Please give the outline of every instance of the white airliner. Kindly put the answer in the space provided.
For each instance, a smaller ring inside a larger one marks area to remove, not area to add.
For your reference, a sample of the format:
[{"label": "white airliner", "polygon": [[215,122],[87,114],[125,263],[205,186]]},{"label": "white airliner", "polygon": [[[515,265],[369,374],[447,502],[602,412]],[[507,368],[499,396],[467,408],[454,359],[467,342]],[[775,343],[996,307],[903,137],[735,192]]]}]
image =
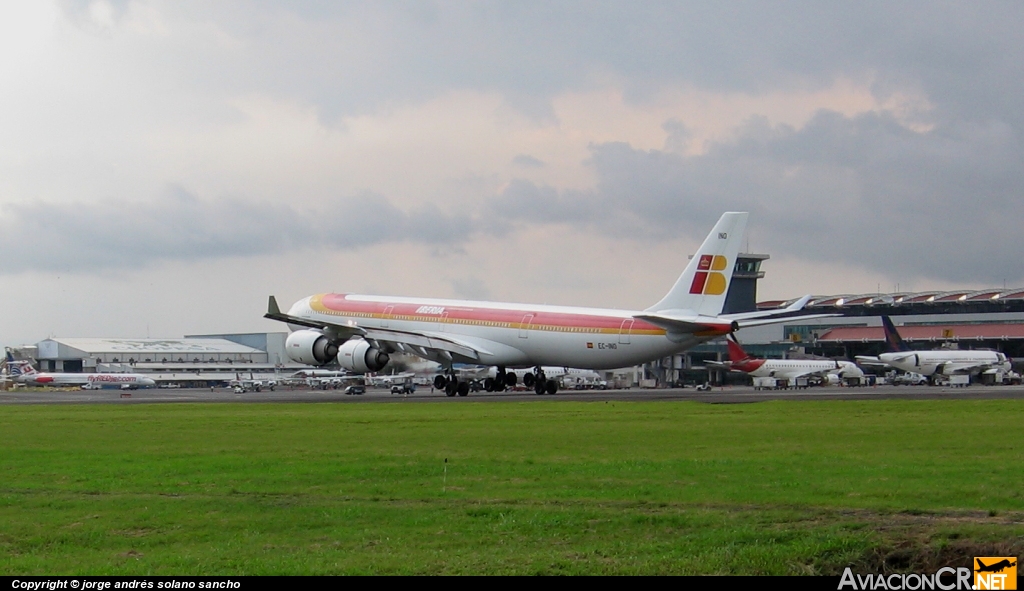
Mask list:
[{"label": "white airliner", "polygon": [[[750,357],[734,339],[728,337],[729,363],[721,364],[731,370],[743,372],[753,377],[771,377],[780,379],[791,380],[802,377],[819,376],[828,379],[828,376],[835,376],[840,379],[854,377],[863,377],[864,373],[855,363],[849,361],[820,359],[760,359]],[[708,362],[713,365],[718,364]]]},{"label": "white airliner", "polygon": [[365,379],[368,385],[376,387],[389,387],[395,385],[401,385],[409,381],[413,380],[415,376],[415,372],[402,372],[393,374],[371,376],[367,376]]},{"label": "white airliner", "polygon": [[305,369],[297,371],[290,376],[290,378],[304,379],[309,378],[338,378],[348,376],[350,372],[346,371],[323,370],[315,369]]},{"label": "white airliner", "polygon": [[658,303],[642,311],[454,300],[338,294],[318,294],[301,299],[283,314],[271,295],[265,317],[287,323],[293,331],[286,340],[287,355],[294,361],[319,366],[337,359],[341,367],[360,373],[378,371],[386,365],[392,352],[408,353],[440,363],[450,369],[445,389],[448,396],[469,394],[469,384],[450,371],[453,363],[496,366],[500,377],[509,368],[534,367],[537,394],[557,391],[557,382],[546,377],[541,366],[605,369],[627,367],[676,354],[701,343],[748,326],[784,322],[780,315],[801,310],[812,296],[808,295],[785,309],[722,315],[722,311],[749,215],[744,212],[724,213],[670,291]]},{"label": "white airliner", "polygon": [[155,386],[155,381],[151,378],[140,374],[122,373],[60,373],[38,372],[28,361],[18,362],[8,358],[7,363],[11,381],[31,385],[56,386],[80,386],[86,389],[99,389],[104,387],[137,388]]},{"label": "white airliner", "polygon": [[1011,368],[1011,359],[1001,352],[988,350],[957,350],[953,349],[941,350],[914,351],[905,343],[888,316],[881,316],[884,333],[890,351],[876,357],[858,356],[857,361],[865,365],[890,366],[908,372],[916,373],[932,378],[937,375],[967,374],[971,375],[990,372],[1009,372]]}]

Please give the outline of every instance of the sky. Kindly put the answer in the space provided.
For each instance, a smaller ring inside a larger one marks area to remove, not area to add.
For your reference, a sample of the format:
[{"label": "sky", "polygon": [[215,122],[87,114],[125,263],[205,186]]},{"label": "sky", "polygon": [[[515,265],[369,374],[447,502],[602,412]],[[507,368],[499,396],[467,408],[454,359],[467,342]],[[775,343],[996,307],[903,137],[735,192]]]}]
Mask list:
[{"label": "sky", "polygon": [[31,344],[48,337],[179,337],[186,334],[283,330],[262,317],[270,293],[285,305],[306,295],[328,291],[644,309],[664,296],[722,211],[751,211],[746,251],[769,254],[759,300],[833,294],[1024,286],[1020,238],[1024,206],[1024,4],[1017,2],[612,2],[250,1],[15,0],[0,3],[0,303],[0,345]]}]

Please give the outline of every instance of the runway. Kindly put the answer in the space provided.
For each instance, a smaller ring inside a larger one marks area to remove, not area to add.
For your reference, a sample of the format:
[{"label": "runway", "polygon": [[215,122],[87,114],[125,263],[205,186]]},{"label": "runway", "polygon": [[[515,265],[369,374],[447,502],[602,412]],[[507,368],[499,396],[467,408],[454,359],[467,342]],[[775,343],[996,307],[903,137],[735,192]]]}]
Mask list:
[{"label": "runway", "polygon": [[340,391],[307,390],[303,389],[237,393],[229,389],[148,389],[123,392],[119,390],[75,391],[46,390],[28,391],[0,391],[0,405],[39,404],[120,404],[261,402],[266,403],[334,403],[357,404],[388,403],[392,404],[441,403],[457,404],[499,402],[620,401],[694,401],[717,404],[754,403],[775,400],[870,400],[915,399],[937,400],[952,399],[1024,399],[1024,386],[974,386],[963,388],[920,386],[834,387],[818,387],[801,390],[755,390],[751,387],[729,386],[702,392],[691,389],[643,389],[592,391],[562,391],[557,394],[540,396],[531,392],[473,393],[466,397],[447,397],[436,390],[433,394],[428,387],[408,396],[392,394],[386,389],[368,389],[365,395],[345,395]]}]

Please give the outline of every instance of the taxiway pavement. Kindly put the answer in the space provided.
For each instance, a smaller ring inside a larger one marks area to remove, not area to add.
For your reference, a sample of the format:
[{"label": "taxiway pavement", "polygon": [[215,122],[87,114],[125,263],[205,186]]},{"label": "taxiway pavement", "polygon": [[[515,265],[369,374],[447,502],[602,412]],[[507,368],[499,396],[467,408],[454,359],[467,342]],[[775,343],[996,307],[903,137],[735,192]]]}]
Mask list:
[{"label": "taxiway pavement", "polygon": [[729,386],[702,392],[691,389],[653,389],[562,391],[554,395],[537,395],[531,392],[473,393],[466,397],[447,397],[441,392],[423,388],[411,395],[392,394],[386,389],[368,389],[365,395],[347,395],[335,390],[312,390],[302,389],[236,393],[229,389],[144,389],[127,392],[116,390],[26,390],[0,391],[0,404],[111,404],[259,402],[270,403],[466,403],[545,401],[696,401],[710,403],[751,403],[773,400],[821,400],[962,399],[1024,399],[1024,386],[988,386],[974,385],[964,388],[921,386],[834,387],[817,387],[799,390],[755,390],[751,387]]}]

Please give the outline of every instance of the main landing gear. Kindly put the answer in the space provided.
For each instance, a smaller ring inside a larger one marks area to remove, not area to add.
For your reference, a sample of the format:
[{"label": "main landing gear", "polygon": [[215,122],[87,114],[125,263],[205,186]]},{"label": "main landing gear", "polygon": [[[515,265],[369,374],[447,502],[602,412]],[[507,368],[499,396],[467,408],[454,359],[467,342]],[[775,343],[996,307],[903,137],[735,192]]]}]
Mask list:
[{"label": "main landing gear", "polygon": [[451,368],[445,371],[446,375],[439,375],[434,378],[434,387],[445,392],[446,396],[451,397],[458,395],[463,397],[468,396],[470,390],[470,386],[468,382],[458,380]]},{"label": "main landing gear", "polygon": [[[459,381],[453,369],[447,368],[442,375],[434,376],[434,389],[443,390],[448,397],[460,396],[468,396],[471,388],[468,381]],[[541,367],[535,367],[533,373],[527,372],[523,378],[523,384],[528,388],[533,388],[538,395],[548,394],[552,395],[558,393],[559,385],[556,380],[547,379]],[[486,378],[483,382],[484,389],[489,392],[501,392],[515,387],[518,381],[516,372],[506,371],[505,367],[498,367],[496,378]]]},{"label": "main landing gear", "polygon": [[496,378],[485,378],[483,382],[484,388],[487,392],[500,392],[514,388],[517,382],[517,375],[513,372],[507,372],[505,368],[498,366],[497,371]]},{"label": "main landing gear", "polygon": [[536,366],[533,373],[525,373],[523,381],[526,387],[533,387],[534,391],[539,395],[547,394],[552,395],[556,394],[558,390],[558,384],[555,380],[547,379],[542,368]]}]

